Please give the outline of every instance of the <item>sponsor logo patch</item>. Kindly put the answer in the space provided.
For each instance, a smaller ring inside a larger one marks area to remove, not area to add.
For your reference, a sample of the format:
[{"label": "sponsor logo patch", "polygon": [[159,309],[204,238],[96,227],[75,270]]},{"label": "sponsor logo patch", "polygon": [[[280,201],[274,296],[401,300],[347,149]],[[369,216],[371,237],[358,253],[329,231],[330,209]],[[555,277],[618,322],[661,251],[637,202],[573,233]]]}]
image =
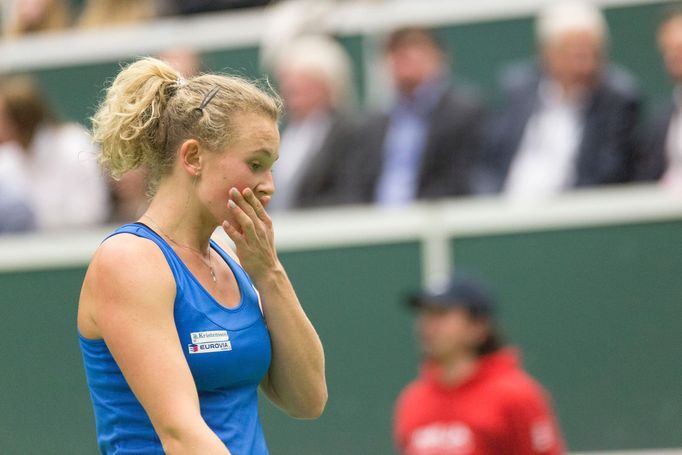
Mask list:
[{"label": "sponsor logo patch", "polygon": [[194,344],[189,344],[188,347],[189,354],[201,354],[214,352],[227,351],[231,351],[232,349],[230,341],[222,341],[218,342],[213,342]]},{"label": "sponsor logo patch", "polygon": [[189,354],[199,354],[226,351],[231,351],[232,347],[226,330],[214,331],[194,332],[190,333],[192,343],[188,345],[188,350]]},{"label": "sponsor logo patch", "polygon": [[226,330],[216,330],[218,331],[191,332],[191,342],[194,344],[210,342],[229,341],[229,337]]}]

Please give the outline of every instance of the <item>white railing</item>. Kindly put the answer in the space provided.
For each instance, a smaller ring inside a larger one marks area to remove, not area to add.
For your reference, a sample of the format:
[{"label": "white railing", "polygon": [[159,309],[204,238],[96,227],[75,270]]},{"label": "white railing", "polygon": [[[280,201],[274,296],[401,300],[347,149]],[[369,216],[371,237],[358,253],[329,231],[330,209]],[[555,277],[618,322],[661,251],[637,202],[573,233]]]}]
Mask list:
[{"label": "white railing", "polygon": [[[451,238],[477,235],[539,231],[663,220],[682,219],[682,195],[664,191],[654,186],[629,186],[604,189],[575,191],[552,199],[522,204],[499,198],[474,198],[415,204],[408,207],[392,209],[381,209],[373,207],[353,207],[295,212],[274,216],[279,251],[294,251],[397,242],[416,241],[422,243],[423,278],[425,283],[432,283],[445,277],[452,266],[448,244]],[[0,236],[0,271],[18,270],[85,265],[101,241],[114,228],[111,226],[87,230]]]}]

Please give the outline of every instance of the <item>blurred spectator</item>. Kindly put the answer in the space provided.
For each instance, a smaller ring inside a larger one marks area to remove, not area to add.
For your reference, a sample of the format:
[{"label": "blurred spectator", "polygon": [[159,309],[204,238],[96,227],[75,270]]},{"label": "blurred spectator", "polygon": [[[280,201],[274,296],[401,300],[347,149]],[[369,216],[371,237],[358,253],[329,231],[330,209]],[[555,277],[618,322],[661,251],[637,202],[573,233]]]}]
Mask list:
[{"label": "blurred spectator", "polygon": [[167,63],[177,70],[186,78],[188,78],[199,74],[202,69],[201,56],[195,51],[188,48],[175,48],[171,49],[168,49],[160,53],[158,57],[161,60]]},{"label": "blurred spectator", "polygon": [[606,63],[607,24],[598,8],[582,2],[552,2],[537,18],[537,34],[540,55],[537,63],[519,65],[507,72],[503,79],[504,104],[487,132],[488,145],[484,159],[484,178],[477,183],[483,191],[503,191],[514,198],[541,197],[557,193],[569,188],[629,181],[632,177],[633,154],[636,148],[635,135],[640,107],[639,95],[632,78],[623,70]]},{"label": "blurred spectator", "polygon": [[112,208],[111,215],[108,221],[115,223],[123,223],[135,221],[144,213],[149,203],[149,199],[147,195],[148,184],[148,173],[146,169],[140,168],[125,173],[119,180],[111,180]]},{"label": "blurred spectator", "polygon": [[676,85],[669,101],[656,109],[645,133],[645,138],[641,152],[638,156],[636,167],[637,176],[638,180],[657,180],[662,179],[662,183],[667,186],[682,189],[682,3],[667,8],[658,31],[658,43],[668,73]]},{"label": "blurred spectator", "polygon": [[30,230],[35,227],[35,221],[33,213],[29,205],[28,201],[24,199],[23,195],[17,193],[6,187],[7,186],[0,181],[0,234],[15,232],[21,232]]},{"label": "blurred spectator", "polygon": [[4,28],[6,37],[12,38],[36,32],[53,31],[63,29],[70,25],[71,15],[68,0],[9,0],[6,10],[9,16],[5,20]]},{"label": "blurred spectator", "polygon": [[0,81],[0,180],[12,193],[25,195],[35,215],[37,227],[41,229],[91,225],[102,222],[108,214],[108,197],[106,184],[95,157],[94,148],[86,131],[80,125],[57,122],[46,106],[45,98],[39,91],[34,81],[27,77],[14,76]]},{"label": "blurred spectator", "polygon": [[78,20],[78,26],[85,28],[95,28],[108,26],[129,24],[148,20],[156,16],[156,7],[155,0],[86,0],[83,10]]},{"label": "blurred spectator", "polygon": [[394,433],[399,452],[404,455],[456,454],[460,455],[505,454],[528,455],[558,455],[564,453],[562,438],[547,394],[540,385],[521,368],[518,351],[504,345],[495,323],[495,301],[484,285],[470,277],[457,273],[443,290],[421,292],[412,297],[409,302],[417,311],[415,330],[424,360],[420,376],[403,390],[396,405]]},{"label": "blurred spectator", "polygon": [[274,175],[276,191],[269,206],[270,210],[332,205],[342,201],[343,170],[349,154],[352,140],[356,128],[348,112],[349,102],[352,98],[351,63],[343,48],[331,38],[320,36],[309,36],[296,39],[281,51],[275,69],[286,111],[286,126],[283,130],[280,148],[280,158],[276,165]]},{"label": "blurred spectator", "polygon": [[323,24],[327,24],[335,12],[336,0],[282,0],[273,2],[266,10],[266,19],[262,31],[259,53],[262,67],[271,68],[284,47],[300,36],[309,35],[323,35],[327,33]]},{"label": "blurred spectator", "polygon": [[469,194],[471,190],[471,174],[480,149],[480,132],[483,114],[480,104],[472,94],[450,82],[446,69],[446,58],[444,50],[430,31],[415,27],[397,29],[389,36],[386,47],[386,57],[396,92],[395,101],[387,112],[374,115],[367,120],[359,142],[355,148],[353,179],[349,193],[354,202],[374,202],[381,205],[401,205],[416,200]]}]

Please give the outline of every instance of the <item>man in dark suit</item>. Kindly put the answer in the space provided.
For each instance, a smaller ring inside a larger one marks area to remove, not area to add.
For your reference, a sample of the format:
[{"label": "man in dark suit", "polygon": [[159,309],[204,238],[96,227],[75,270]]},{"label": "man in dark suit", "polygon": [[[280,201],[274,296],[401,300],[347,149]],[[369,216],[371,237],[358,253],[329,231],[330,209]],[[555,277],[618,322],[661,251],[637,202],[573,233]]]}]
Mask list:
[{"label": "man in dark suit", "polygon": [[431,32],[420,28],[410,27],[394,31],[387,41],[386,56],[396,91],[395,102],[386,112],[370,115],[364,122],[346,172],[346,180],[349,184],[346,195],[352,202],[385,205],[400,205],[416,200],[471,194],[471,172],[480,149],[480,130],[482,122],[482,109],[476,97],[453,85],[448,79],[445,68],[445,53]]},{"label": "man in dark suit", "polygon": [[278,59],[276,71],[286,113],[286,125],[283,130],[280,149],[280,158],[274,169],[275,193],[268,209],[278,211],[335,205],[345,202],[341,180],[357,125],[348,111],[351,94],[351,67],[349,59],[340,45],[330,38],[319,36],[307,36],[298,38],[283,49]]},{"label": "man in dark suit", "polygon": [[540,50],[539,61],[519,65],[507,72],[502,83],[503,103],[487,129],[486,143],[478,189],[485,192],[502,192],[514,197],[542,197],[558,193],[571,188],[625,182],[632,179],[632,162],[636,147],[635,134],[640,108],[639,94],[633,79],[623,70],[606,63],[605,51],[607,28],[601,12],[587,3],[566,3],[552,4],[538,16],[537,31]]},{"label": "man in dark suit", "polygon": [[666,10],[658,31],[658,43],[668,73],[676,85],[672,96],[669,101],[657,107],[648,123],[640,153],[637,155],[636,170],[636,179],[650,181],[661,180],[666,185],[678,187],[682,187],[682,116],[681,112],[682,104],[682,50],[682,4],[677,4]]}]

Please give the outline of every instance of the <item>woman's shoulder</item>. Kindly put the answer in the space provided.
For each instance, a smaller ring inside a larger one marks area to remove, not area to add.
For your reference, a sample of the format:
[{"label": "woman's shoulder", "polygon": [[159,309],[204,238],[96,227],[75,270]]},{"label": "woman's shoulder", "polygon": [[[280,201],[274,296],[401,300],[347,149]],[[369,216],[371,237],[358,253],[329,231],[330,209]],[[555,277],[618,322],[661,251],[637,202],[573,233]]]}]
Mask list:
[{"label": "woman's shoulder", "polygon": [[[150,240],[127,233],[122,233],[110,237],[103,242],[95,252],[86,273],[79,301],[79,328],[84,335],[90,338],[98,338],[102,335],[96,327],[99,313],[112,311],[138,311],[163,312],[172,307],[175,295],[175,287],[171,270],[166,264],[164,256],[160,249]],[[90,321],[95,321],[93,326]]]},{"label": "woman's shoulder", "polygon": [[103,274],[108,277],[125,279],[126,277],[137,278],[153,277],[162,278],[166,271],[170,279],[172,275],[166,264],[165,256],[161,250],[152,240],[129,233],[122,232],[109,237],[100,244],[95,253],[89,267],[96,273]]}]

